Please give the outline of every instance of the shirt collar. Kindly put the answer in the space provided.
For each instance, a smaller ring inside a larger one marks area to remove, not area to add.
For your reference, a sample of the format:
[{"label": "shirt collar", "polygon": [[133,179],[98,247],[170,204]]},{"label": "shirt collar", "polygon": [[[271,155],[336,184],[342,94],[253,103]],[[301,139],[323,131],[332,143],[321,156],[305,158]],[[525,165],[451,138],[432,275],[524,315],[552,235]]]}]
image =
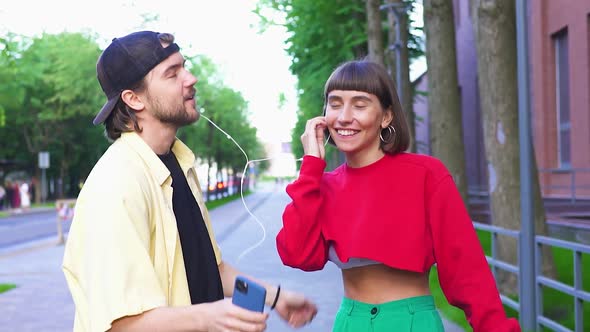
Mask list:
[{"label": "shirt collar", "polygon": [[193,152],[179,139],[175,137],[175,141],[172,147],[172,151],[176,157],[185,175],[187,174],[189,169],[193,168],[195,161],[195,156]]},{"label": "shirt collar", "polygon": [[[136,132],[127,132],[121,134],[120,140],[135,150],[146,163],[148,167],[154,175],[159,184],[162,185],[170,175],[170,172],[154,151],[149,146]],[[185,175],[187,175],[189,169],[194,166],[195,158],[193,153],[182,141],[177,138],[176,137],[172,149]]]}]

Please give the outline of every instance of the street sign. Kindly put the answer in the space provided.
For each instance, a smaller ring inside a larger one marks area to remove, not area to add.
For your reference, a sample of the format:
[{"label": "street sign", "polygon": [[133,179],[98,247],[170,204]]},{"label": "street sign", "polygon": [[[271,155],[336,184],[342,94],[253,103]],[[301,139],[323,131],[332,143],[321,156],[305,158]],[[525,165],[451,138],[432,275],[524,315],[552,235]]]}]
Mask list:
[{"label": "street sign", "polygon": [[45,151],[41,151],[38,155],[39,168],[42,169],[46,169],[50,167],[50,156],[49,152]]}]

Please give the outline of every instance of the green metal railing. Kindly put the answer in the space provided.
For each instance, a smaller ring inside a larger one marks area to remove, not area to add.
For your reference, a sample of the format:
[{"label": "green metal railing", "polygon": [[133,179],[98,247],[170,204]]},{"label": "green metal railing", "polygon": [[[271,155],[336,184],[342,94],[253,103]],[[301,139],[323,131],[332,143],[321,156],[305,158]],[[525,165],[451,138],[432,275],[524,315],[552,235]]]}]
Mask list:
[{"label": "green metal railing", "polygon": [[[544,236],[536,235],[535,240],[535,267],[534,284],[519,284],[519,293],[534,294],[536,311],[535,319],[536,330],[546,327],[554,331],[565,332],[582,332],[584,328],[584,319],[583,308],[584,302],[590,303],[590,292],[584,291],[583,286],[582,263],[582,254],[590,254],[590,245],[586,245]],[[554,279],[542,275],[542,246],[550,246],[573,251],[574,282],[573,287]],[[575,302],[574,311],[575,330],[573,331],[549,318],[543,315],[543,287],[547,287],[572,296]],[[491,233],[491,256],[486,256],[495,278],[498,269],[510,272],[519,276],[524,261],[521,257],[519,249],[517,255],[517,266],[498,259],[497,247],[498,235],[508,236],[520,243],[521,237],[520,231],[512,230],[477,222],[473,222],[476,229]],[[521,303],[512,299],[507,296],[500,294],[503,304],[521,313]]]},{"label": "green metal railing", "polygon": [[[583,332],[584,326],[583,305],[584,301],[590,303],[590,293],[583,290],[582,261],[582,254],[590,254],[590,246],[544,236],[535,236],[535,264],[536,296],[537,328],[538,330],[542,325],[556,331],[571,331],[562,325],[541,314],[543,313],[542,287],[548,287],[573,297],[575,302],[574,307],[575,332]],[[544,245],[556,247],[571,250],[573,254],[574,266],[574,285],[570,286],[554,279],[543,276],[541,271],[542,263],[542,246]]]}]

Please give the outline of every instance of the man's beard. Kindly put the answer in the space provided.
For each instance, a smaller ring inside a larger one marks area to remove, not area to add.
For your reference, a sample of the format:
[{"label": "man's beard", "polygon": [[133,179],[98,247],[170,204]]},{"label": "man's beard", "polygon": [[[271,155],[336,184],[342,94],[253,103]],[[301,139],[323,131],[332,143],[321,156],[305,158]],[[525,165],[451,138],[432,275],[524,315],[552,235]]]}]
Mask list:
[{"label": "man's beard", "polygon": [[199,117],[199,113],[195,111],[196,115],[193,115],[189,113],[184,105],[174,105],[166,107],[162,104],[158,98],[153,98],[149,96],[150,103],[152,107],[151,111],[155,118],[157,118],[161,122],[165,124],[171,125],[177,128],[184,126],[189,125],[197,121]]}]

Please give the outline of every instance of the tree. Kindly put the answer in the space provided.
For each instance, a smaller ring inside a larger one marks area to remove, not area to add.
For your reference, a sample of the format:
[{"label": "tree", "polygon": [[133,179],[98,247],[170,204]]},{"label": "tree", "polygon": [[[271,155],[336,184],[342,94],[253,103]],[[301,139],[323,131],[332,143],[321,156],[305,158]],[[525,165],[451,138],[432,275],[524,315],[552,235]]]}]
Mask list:
[{"label": "tree", "polygon": [[[290,70],[298,79],[298,108],[297,120],[292,135],[292,151],[297,156],[301,156],[304,152],[299,138],[304,130],[306,121],[313,117],[322,115],[323,97],[322,93],[325,82],[334,68],[344,61],[362,58],[368,55],[367,26],[367,10],[364,3],[360,1],[330,0],[325,1],[303,0],[259,0],[256,12],[260,16],[262,29],[271,24],[278,24],[284,26],[290,35],[286,43],[286,50],[293,60]],[[326,152],[327,167],[331,168],[339,164],[343,161],[341,156],[336,149],[328,144]],[[420,56],[422,52],[417,41],[419,37],[411,35],[408,41],[408,51],[411,56]],[[412,110],[404,102],[403,106],[406,110]],[[407,101],[412,105],[410,96]],[[272,14],[267,14],[269,8]]]},{"label": "tree", "polygon": [[[413,86],[410,80],[409,69],[411,57],[416,58],[422,55],[421,47],[417,37],[410,34],[410,22],[408,13],[413,9],[416,1],[406,0],[385,0],[385,4],[396,6],[401,11],[399,15],[395,15],[392,9],[388,9],[387,19],[389,32],[388,33],[389,44],[401,48],[399,51],[401,74],[401,89],[399,87],[401,103],[407,119],[410,133],[410,143],[409,150],[416,153],[417,147],[415,133],[415,116],[413,108],[414,100],[414,95]],[[396,56],[393,51],[389,50],[388,54],[390,73],[395,80],[397,76]],[[399,41],[397,41],[396,33],[396,29],[399,29]]]},{"label": "tree", "polygon": [[[23,170],[39,179],[40,171],[36,166],[38,151],[47,151],[51,153],[51,167],[47,172],[53,177],[57,178],[58,195],[77,194],[77,179],[83,179],[92,165],[104,150],[107,142],[101,136],[102,130],[91,125],[92,117],[102,105],[102,93],[96,81],[95,66],[100,50],[93,37],[77,33],[64,33],[56,35],[45,34],[39,37],[31,39],[9,34],[9,38],[3,40],[3,55],[0,61],[0,75],[8,73],[8,77],[13,76],[0,91],[0,107],[6,110],[6,127],[0,135],[10,137],[1,152],[4,158],[22,160],[25,164]],[[40,199],[40,186],[36,186],[36,201]],[[64,189],[64,182],[69,190],[67,194]]]},{"label": "tree", "polygon": [[17,107],[17,106],[21,97],[20,93],[19,84],[17,79],[17,60],[19,55],[19,51],[22,47],[21,43],[19,43],[18,36],[9,32],[5,37],[0,37],[0,82],[3,82],[0,86],[0,129],[6,125],[6,110],[8,107],[13,108]]},{"label": "tree", "polygon": [[[24,91],[23,107],[19,111],[20,126],[29,152],[35,157],[39,151],[53,150],[55,159],[52,163],[59,172],[57,177],[62,180],[62,185],[58,185],[58,195],[62,196],[64,192],[63,182],[67,180],[72,162],[76,162],[73,152],[81,148],[96,151],[96,147],[105,147],[94,140],[99,140],[99,131],[91,127],[91,119],[102,105],[102,94],[96,81],[95,66],[100,50],[93,38],[77,33],[63,33],[56,35],[46,34],[34,39],[31,44],[23,53],[19,63],[19,75],[25,79],[21,80]],[[88,142],[84,137],[87,133],[92,137]],[[40,173],[36,168],[36,175],[39,179]],[[35,197],[41,197],[39,191]],[[84,141],[89,145],[83,146]],[[85,127],[81,122],[86,123]]]},{"label": "tree", "polygon": [[[0,151],[0,159],[17,160],[24,163],[28,158],[28,153],[22,148],[25,144],[15,123],[14,115],[14,111],[18,109],[22,103],[23,97],[23,90],[19,84],[18,73],[18,59],[26,41],[13,33],[9,33],[5,36],[0,38],[0,83],[0,118],[0,142],[2,142],[2,148]],[[0,178],[0,183],[4,183],[4,178]],[[2,177],[6,176],[5,172]]]},{"label": "tree", "polygon": [[[293,60],[290,69],[297,78],[298,98],[298,119],[292,134],[292,152],[297,156],[303,156],[303,148],[300,141],[300,136],[304,131],[306,120],[323,114],[323,89],[325,82],[334,68],[344,61],[361,58],[367,55],[366,18],[364,4],[360,1],[331,0],[327,1],[301,0],[259,0],[257,7],[257,12],[262,22],[263,27],[269,24],[280,24],[284,26],[290,35],[286,42],[287,46],[286,50]],[[329,169],[342,161],[337,150],[328,145],[326,154]],[[275,18],[279,14],[283,15],[284,22],[277,22]],[[271,9],[275,15],[263,15],[266,9]]]},{"label": "tree", "polygon": [[380,0],[365,0],[366,4],[367,22],[367,33],[368,55],[370,60],[384,66],[385,65],[384,58],[385,51],[383,45],[383,32],[381,15],[380,10]]},{"label": "tree", "polygon": [[[474,0],[471,7],[476,40],[479,84],[484,126],[484,135],[489,181],[490,203],[493,223],[504,228],[519,230],[520,226],[520,190],[518,116],[516,32],[515,4],[513,0]],[[534,221],[537,234],[547,234],[546,218],[540,190],[536,161],[533,157],[532,180],[533,178]],[[501,237],[498,247],[500,259],[515,264],[517,245],[515,241]],[[510,294],[516,294],[516,276],[506,273],[497,275],[501,290]],[[550,248],[544,248],[543,257],[543,274],[554,278],[555,272]]]},{"label": "tree", "polygon": [[249,124],[248,117],[248,105],[241,94],[225,85],[214,63],[206,57],[199,56],[197,57],[187,57],[187,66],[195,76],[199,77],[197,103],[203,113],[201,117],[206,117],[233,138],[239,147],[212,124],[203,118],[191,126],[181,128],[178,135],[196,154],[198,158],[207,163],[210,168],[215,165],[218,171],[217,177],[214,181],[209,177],[210,171],[208,171],[207,188],[225,177],[234,177],[234,183],[239,183],[237,179],[246,164],[246,155],[250,160],[262,158],[263,154],[260,143],[256,135],[256,129]]},{"label": "tree", "polygon": [[429,115],[430,143],[433,155],[439,158],[447,167],[452,175],[466,205],[468,206],[467,179],[466,172],[461,112],[456,60],[455,33],[452,2],[445,0],[424,0],[424,17],[426,37],[426,53],[428,68],[428,87]]}]

